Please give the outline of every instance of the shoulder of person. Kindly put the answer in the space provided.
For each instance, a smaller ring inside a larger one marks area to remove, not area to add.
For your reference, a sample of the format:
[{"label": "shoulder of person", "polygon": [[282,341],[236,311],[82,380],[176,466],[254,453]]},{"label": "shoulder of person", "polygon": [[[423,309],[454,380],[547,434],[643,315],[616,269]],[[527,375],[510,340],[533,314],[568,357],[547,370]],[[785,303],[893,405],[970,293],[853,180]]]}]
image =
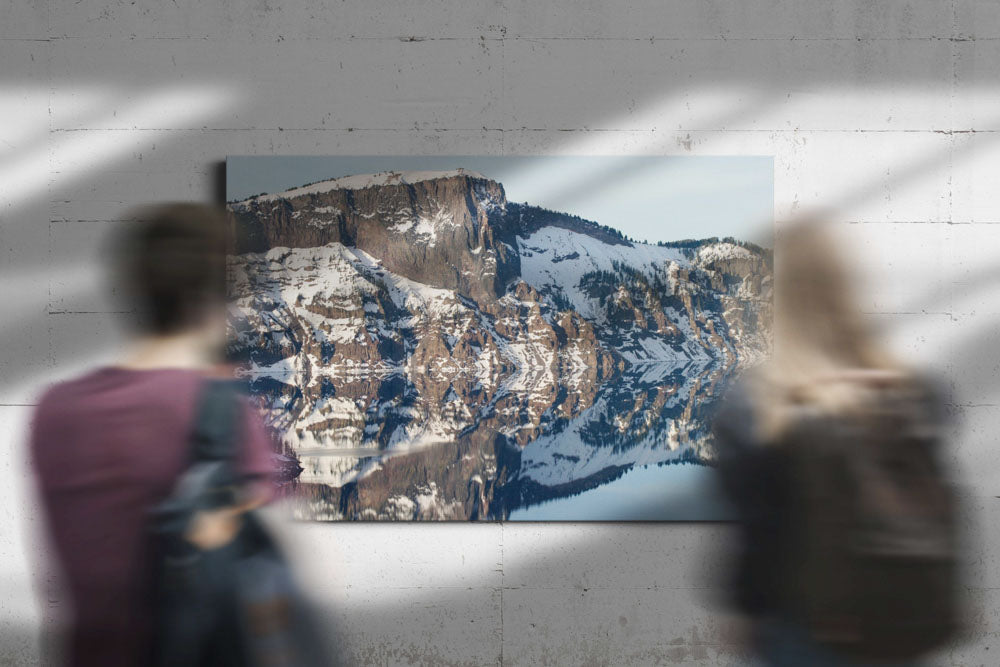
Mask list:
[{"label": "shoulder of person", "polygon": [[48,384],[39,392],[35,404],[35,414],[49,413],[55,410],[70,408],[76,399],[87,394],[85,386],[98,371],[92,371],[78,376]]}]

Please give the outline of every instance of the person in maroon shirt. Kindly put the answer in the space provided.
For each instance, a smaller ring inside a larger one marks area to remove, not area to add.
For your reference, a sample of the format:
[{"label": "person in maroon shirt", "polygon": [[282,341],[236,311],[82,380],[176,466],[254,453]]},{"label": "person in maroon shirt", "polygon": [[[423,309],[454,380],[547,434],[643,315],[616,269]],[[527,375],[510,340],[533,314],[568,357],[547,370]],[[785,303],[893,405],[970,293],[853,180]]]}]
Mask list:
[{"label": "person in maroon shirt", "polygon": [[[121,242],[118,252],[119,272],[137,308],[140,324],[132,349],[118,363],[51,387],[41,398],[34,416],[30,448],[53,548],[70,607],[67,656],[70,665],[147,665],[151,654],[152,612],[149,589],[151,557],[148,542],[148,512],[168,496],[189,462],[191,436],[200,389],[219,363],[225,340],[225,219],[213,209],[195,204],[177,204],[148,211]],[[272,443],[258,414],[247,402],[238,465],[247,480],[242,506],[198,514],[186,537],[200,548],[215,548],[228,542],[237,531],[239,513],[266,500],[270,487]]]}]

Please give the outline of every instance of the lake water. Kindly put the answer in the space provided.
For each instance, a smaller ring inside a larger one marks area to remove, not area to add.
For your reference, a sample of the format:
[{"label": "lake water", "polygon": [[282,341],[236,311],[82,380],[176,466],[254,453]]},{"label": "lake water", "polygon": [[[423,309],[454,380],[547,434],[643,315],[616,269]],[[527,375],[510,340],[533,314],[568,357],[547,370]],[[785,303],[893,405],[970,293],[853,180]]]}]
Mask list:
[{"label": "lake water", "polygon": [[732,520],[734,511],[722,495],[715,470],[711,467],[695,464],[676,465],[651,465],[630,470],[621,477],[604,485],[572,497],[555,499],[512,511],[508,518],[513,521],[578,521],[584,518],[589,521],[653,521],[681,519],[688,521]]}]

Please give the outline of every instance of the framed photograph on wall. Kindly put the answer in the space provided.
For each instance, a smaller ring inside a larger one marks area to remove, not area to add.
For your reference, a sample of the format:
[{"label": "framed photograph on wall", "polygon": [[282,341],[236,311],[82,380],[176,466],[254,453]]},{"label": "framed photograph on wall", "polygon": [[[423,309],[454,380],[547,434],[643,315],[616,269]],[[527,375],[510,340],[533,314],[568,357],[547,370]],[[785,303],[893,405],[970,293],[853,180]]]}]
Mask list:
[{"label": "framed photograph on wall", "polygon": [[307,520],[713,520],[728,516],[713,487],[711,418],[725,388],[745,369],[765,358],[770,350],[773,173],[770,157],[246,156],[227,159],[227,206],[237,241],[230,268],[233,301],[230,350],[285,454],[303,469],[288,487],[297,516]]}]

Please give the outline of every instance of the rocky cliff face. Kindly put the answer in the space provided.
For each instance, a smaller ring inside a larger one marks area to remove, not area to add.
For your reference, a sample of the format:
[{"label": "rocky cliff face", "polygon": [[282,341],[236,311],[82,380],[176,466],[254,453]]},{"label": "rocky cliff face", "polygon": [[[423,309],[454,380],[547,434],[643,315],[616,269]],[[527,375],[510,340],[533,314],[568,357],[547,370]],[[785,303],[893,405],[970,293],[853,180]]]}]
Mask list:
[{"label": "rocky cliff face", "polygon": [[360,249],[379,259],[387,270],[430,286],[454,290],[460,295],[477,300],[491,300],[503,295],[507,284],[519,274],[517,254],[503,239],[512,237],[505,214],[506,198],[501,185],[474,172],[459,170],[429,176],[390,174],[345,178],[298,188],[276,195],[261,195],[230,205],[237,241],[237,253],[260,252],[276,247],[309,248],[335,243]]},{"label": "rocky cliff face", "polygon": [[716,391],[734,371],[762,357],[769,350],[770,256],[757,247],[715,241],[670,248],[629,242],[618,231],[571,216],[507,201],[501,185],[478,174],[459,170],[445,173],[397,173],[347,177],[229,204],[239,244],[231,265],[234,306],[232,353],[244,361],[270,422],[304,466],[299,493],[301,515],[314,518],[387,519],[497,518],[522,505],[591,488],[639,464],[711,459],[706,423]]}]

